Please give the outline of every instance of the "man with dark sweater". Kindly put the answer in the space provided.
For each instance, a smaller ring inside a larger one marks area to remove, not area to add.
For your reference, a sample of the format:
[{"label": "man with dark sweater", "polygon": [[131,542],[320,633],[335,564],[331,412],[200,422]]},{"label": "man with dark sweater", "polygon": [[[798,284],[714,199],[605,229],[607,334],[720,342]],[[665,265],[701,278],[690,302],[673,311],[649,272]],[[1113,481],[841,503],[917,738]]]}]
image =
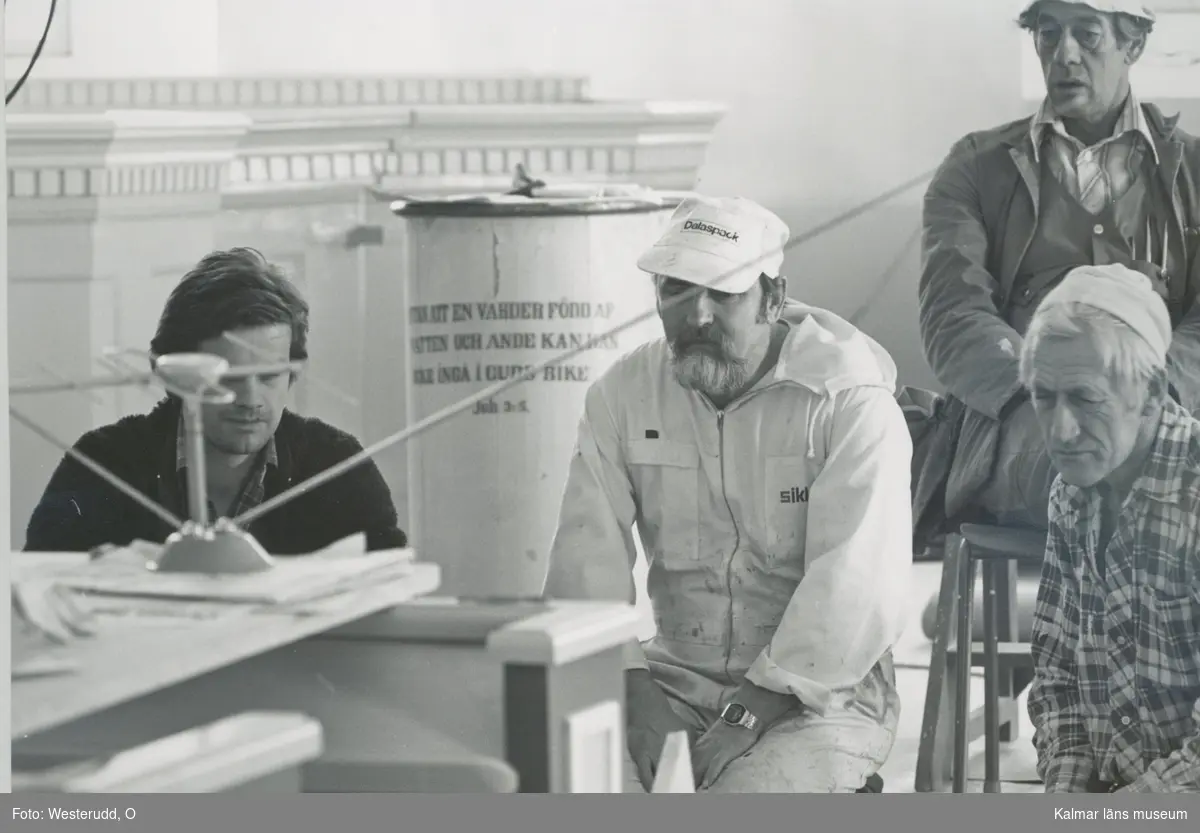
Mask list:
[{"label": "man with dark sweater", "polygon": [[[229,404],[204,406],[204,454],[210,518],[233,518],[363,450],[355,438],[319,420],[302,417],[285,409],[296,374],[285,372],[222,380],[236,396]],[[211,253],[186,275],[168,298],[151,345],[152,356],[201,351],[225,358],[231,367],[299,362],[307,358],[308,306],[293,284],[255,250],[243,248]],[[405,546],[388,486],[374,463],[369,461],[257,518],[247,530],[273,555],[310,553],[354,533],[365,533],[369,550]],[[125,545],[136,539],[162,543],[175,529],[67,455],[56,469],[28,524],[26,551],[89,551],[104,545]],[[169,395],[147,414],[131,416],[83,435],[73,448],[179,517],[187,517],[188,497],[180,400]]]}]

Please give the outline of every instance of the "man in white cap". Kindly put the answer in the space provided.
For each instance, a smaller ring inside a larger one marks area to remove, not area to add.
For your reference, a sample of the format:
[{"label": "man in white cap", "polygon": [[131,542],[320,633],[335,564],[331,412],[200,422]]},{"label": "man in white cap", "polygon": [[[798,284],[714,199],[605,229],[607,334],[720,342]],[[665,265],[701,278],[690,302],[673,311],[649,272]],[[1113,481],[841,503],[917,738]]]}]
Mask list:
[{"label": "man in white cap", "polygon": [[781,269],[788,228],[778,217],[749,200],[695,197],[680,204],[663,236],[637,262],[654,280],[665,338],[633,350],[589,389],[549,562],[547,597],[634,600],[635,522],[647,557],[649,594],[657,626],[654,638],[630,647],[627,675],[627,792],[650,788],[666,734],[676,730],[688,732],[698,790],[718,792],[853,792],[865,789],[892,748],[899,709],[891,652],[904,626],[911,537],[910,486],[911,439],[894,396],[896,366],[880,346],[837,315],[788,300]]},{"label": "man in white cap", "polygon": [[1118,265],[1076,268],[1046,296],[1032,317],[1020,356],[1020,378],[1029,391],[1057,477],[1050,493],[1048,538],[1031,639],[1036,674],[1028,700],[1040,773],[1048,792],[1200,792],[1200,423],[1167,395],[1167,359],[1173,333],[1168,310],[1147,276]]},{"label": "man in white cap", "polygon": [[[920,327],[929,364],[949,395],[954,417],[941,423],[958,438],[928,454],[931,461],[948,460],[940,470],[931,464],[915,491],[934,505],[943,494],[931,484],[944,477],[944,517],[953,520],[977,510],[996,523],[1045,530],[1048,490],[1055,473],[1040,441],[1033,410],[1017,379],[1018,356],[1029,318],[1043,297],[1075,266],[1121,263],[1147,273],[1166,302],[1175,333],[1167,369],[1171,394],[1190,411],[1200,406],[1200,310],[1194,302],[1200,289],[1200,142],[1131,91],[1129,72],[1142,55],[1155,22],[1154,12],[1136,0],[1038,0],[1024,4],[1018,23],[1029,32],[1046,80],[1047,97],[1034,115],[964,137],[953,148],[927,190],[924,207],[924,258],[919,292]],[[931,509],[916,506],[919,521]]]}]

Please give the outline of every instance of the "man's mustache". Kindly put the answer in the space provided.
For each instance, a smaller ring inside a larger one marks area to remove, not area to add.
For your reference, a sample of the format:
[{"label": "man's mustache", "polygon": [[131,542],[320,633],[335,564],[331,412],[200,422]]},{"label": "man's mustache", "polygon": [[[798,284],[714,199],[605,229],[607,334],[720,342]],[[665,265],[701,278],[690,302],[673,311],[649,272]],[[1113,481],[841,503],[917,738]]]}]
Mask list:
[{"label": "man's mustache", "polygon": [[717,330],[709,330],[690,333],[685,333],[677,336],[671,344],[677,352],[685,352],[698,347],[716,348],[723,353],[728,353],[731,346],[729,338]]}]

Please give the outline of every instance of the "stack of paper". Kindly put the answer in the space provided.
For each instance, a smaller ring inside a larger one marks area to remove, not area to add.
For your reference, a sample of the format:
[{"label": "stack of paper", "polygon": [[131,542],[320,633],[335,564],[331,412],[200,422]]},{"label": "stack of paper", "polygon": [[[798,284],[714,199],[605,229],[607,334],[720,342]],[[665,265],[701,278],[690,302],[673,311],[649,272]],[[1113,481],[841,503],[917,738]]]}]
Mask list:
[{"label": "stack of paper", "polygon": [[121,565],[114,567],[101,559],[55,577],[63,585],[79,591],[124,596],[139,596],[261,604],[278,604],[300,601],[342,591],[367,579],[378,580],[381,573],[389,575],[403,574],[411,569],[412,550],[401,549],[334,557],[318,555],[279,558],[271,569],[256,573],[229,575],[212,575],[185,573],[162,573]]},{"label": "stack of paper", "polygon": [[12,559],[13,679],[68,673],[77,668],[69,642],[121,628],[189,628],[225,619],[271,612],[300,616],[329,614],[361,602],[361,592],[395,594],[406,599],[407,583],[397,580],[414,573],[412,549],[365,552],[365,538],[358,534],[312,555],[276,558],[272,568],[253,574],[219,575],[156,572],[146,565],[156,559],[161,546],[142,542],[123,548],[109,548],[91,558],[77,553],[21,555]]},{"label": "stack of paper", "polygon": [[11,585],[12,679],[18,679],[71,672],[77,665],[54,649],[77,638],[91,635],[94,631],[94,621],[90,613],[76,605],[71,595],[52,582],[32,580]]},{"label": "stack of paper", "polygon": [[[39,554],[39,558],[14,558],[13,582],[25,586],[52,583],[84,594],[83,607],[108,616],[129,613],[117,600],[106,602],[99,596],[159,599],[160,615],[176,618],[204,619],[227,615],[230,605],[277,605],[319,598],[411,573],[414,554],[409,548],[366,552],[365,537],[358,533],[310,555],[277,557],[272,568],[252,574],[216,575],[196,573],[161,573],[148,568],[161,550],[161,545],[139,541],[122,548],[107,548],[91,558],[81,554]],[[155,607],[143,601],[138,608]]]}]

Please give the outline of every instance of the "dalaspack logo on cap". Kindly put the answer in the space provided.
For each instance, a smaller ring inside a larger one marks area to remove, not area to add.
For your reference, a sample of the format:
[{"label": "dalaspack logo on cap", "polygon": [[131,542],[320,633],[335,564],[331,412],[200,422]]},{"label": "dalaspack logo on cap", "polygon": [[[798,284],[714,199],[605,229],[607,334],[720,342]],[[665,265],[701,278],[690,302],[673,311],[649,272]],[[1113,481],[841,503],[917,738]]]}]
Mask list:
[{"label": "dalaspack logo on cap", "polygon": [[714,236],[720,237],[735,243],[739,241],[739,233],[731,231],[722,227],[709,222],[688,219],[683,225],[682,231],[708,234]]}]

